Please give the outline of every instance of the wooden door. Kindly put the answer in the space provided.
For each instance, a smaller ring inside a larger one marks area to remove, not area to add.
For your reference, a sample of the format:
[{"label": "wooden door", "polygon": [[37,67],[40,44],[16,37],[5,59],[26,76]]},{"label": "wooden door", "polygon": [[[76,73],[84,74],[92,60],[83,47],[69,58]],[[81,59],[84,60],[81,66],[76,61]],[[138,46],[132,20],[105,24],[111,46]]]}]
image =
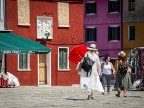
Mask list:
[{"label": "wooden door", "polygon": [[39,54],[39,84],[42,85],[46,84],[47,82],[47,72],[46,59],[46,55],[44,54]]}]

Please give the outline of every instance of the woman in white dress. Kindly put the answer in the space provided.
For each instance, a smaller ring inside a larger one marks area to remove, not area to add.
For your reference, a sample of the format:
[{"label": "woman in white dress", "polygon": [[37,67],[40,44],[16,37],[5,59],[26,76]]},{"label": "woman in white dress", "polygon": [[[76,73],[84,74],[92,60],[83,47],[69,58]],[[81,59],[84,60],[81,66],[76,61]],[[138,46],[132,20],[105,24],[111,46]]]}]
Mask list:
[{"label": "woman in white dress", "polygon": [[[104,90],[100,81],[99,75],[101,75],[101,66],[99,58],[97,51],[96,46],[95,44],[91,44],[89,48],[88,47],[89,51],[85,54],[84,58],[85,57],[88,55],[88,56],[91,60],[95,61],[95,62],[92,67],[91,74],[92,75],[87,76],[87,72],[86,72],[82,69],[81,68],[80,75],[80,86],[82,89],[86,89],[88,94],[88,96],[87,100],[91,99],[95,99],[93,97],[93,90],[96,90],[102,93],[104,93]],[[83,60],[83,58],[81,61],[82,64]]]}]

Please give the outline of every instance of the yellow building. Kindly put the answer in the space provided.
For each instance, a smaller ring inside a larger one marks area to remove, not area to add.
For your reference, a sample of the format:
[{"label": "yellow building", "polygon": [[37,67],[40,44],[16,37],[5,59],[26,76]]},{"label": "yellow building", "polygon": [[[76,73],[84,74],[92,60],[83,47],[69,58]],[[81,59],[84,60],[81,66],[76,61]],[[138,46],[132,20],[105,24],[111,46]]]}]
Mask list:
[{"label": "yellow building", "polygon": [[129,53],[131,49],[138,47],[144,47],[144,23],[123,23],[123,37],[122,41],[123,39],[122,43],[123,47],[122,45],[124,51],[128,54]]}]

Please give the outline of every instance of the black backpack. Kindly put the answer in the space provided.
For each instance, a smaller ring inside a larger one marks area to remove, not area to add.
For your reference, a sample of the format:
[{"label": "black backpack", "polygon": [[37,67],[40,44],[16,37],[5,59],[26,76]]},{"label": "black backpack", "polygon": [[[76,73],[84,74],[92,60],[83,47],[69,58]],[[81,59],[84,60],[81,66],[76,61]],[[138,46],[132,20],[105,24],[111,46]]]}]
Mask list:
[{"label": "black backpack", "polygon": [[127,72],[127,64],[126,63],[124,64],[119,64],[119,70],[120,74],[126,74]]},{"label": "black backpack", "polygon": [[81,68],[84,69],[85,72],[87,72],[87,78],[89,73],[89,71],[91,76],[92,67],[94,63],[94,61],[89,58],[87,54],[87,57],[84,57],[84,59],[81,65]]}]

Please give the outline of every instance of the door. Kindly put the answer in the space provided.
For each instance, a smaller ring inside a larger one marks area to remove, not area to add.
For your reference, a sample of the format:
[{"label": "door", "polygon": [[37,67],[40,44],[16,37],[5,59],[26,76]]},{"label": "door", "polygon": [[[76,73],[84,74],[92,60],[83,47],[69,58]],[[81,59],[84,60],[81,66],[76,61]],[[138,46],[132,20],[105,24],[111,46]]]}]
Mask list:
[{"label": "door", "polygon": [[46,58],[46,54],[39,54],[39,85],[43,85],[47,84],[47,71]]}]

